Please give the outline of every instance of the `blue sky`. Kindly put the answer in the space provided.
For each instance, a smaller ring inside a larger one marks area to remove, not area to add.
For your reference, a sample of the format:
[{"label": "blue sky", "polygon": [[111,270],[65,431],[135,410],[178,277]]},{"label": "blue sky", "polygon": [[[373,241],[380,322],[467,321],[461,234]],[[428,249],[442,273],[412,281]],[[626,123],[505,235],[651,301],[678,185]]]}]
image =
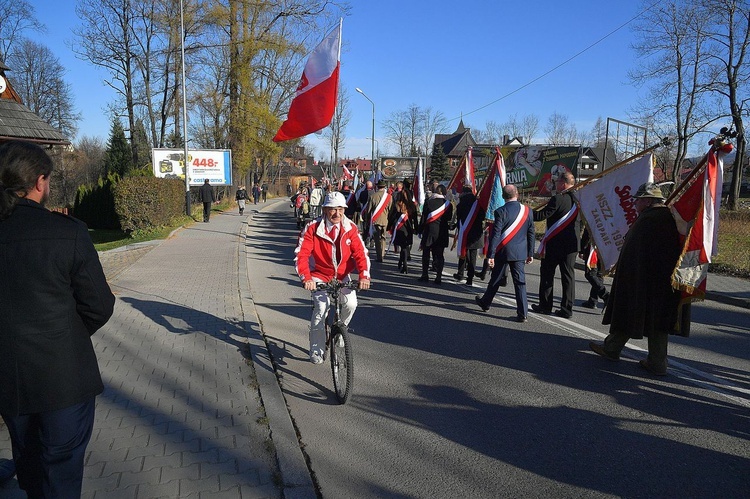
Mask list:
[{"label": "blue sky", "polygon": [[[511,115],[536,114],[540,120],[539,142],[544,139],[542,129],[551,113],[564,114],[581,130],[589,131],[599,116],[629,121],[628,111],[639,101],[639,92],[628,83],[627,73],[637,62],[631,47],[633,36],[630,25],[617,29],[638,14],[640,1],[606,2],[591,0],[540,0],[526,4],[472,0],[463,1],[351,0],[352,14],[343,21],[341,84],[348,91],[351,114],[342,157],[369,157],[371,147],[372,105],[353,89],[360,87],[375,104],[376,136],[381,153],[390,148],[380,124],[393,112],[404,110],[411,104],[440,110],[449,121],[448,132],[454,131],[462,115],[466,126],[484,129],[487,121],[503,122]],[[70,48],[73,28],[78,25],[74,0],[29,0],[48,33],[31,37],[49,47],[67,69],[77,109],[82,115],[79,134],[107,138],[110,126],[105,108],[115,95],[103,82],[104,72],[75,58]],[[330,153],[321,140],[310,135],[306,141],[314,148],[316,158],[327,159]],[[562,66],[533,83],[529,83],[564,62]]]}]

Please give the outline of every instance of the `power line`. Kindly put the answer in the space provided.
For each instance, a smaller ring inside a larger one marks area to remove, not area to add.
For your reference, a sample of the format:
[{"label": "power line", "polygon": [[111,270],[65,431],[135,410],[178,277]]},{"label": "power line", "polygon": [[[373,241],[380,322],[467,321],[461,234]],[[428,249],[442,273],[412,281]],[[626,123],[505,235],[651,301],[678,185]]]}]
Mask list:
[{"label": "power line", "polygon": [[619,31],[661,2],[657,1],[645,8],[633,17],[586,47],[564,61],[535,78],[508,93],[489,103],[466,113],[462,113],[461,116],[453,118],[447,121],[454,121],[482,110],[499,102],[529,86],[552,73],[561,67],[567,64],[603,41]]}]

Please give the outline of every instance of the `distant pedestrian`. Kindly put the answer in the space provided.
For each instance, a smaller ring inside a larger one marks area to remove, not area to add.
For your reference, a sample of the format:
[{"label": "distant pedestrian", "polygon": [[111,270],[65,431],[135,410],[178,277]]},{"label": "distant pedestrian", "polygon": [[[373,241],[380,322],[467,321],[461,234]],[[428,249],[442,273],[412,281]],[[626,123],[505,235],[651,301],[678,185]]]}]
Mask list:
[{"label": "distant pedestrian", "polygon": [[395,251],[399,253],[398,269],[401,273],[408,274],[408,262],[410,258],[409,252],[413,243],[413,235],[416,230],[417,215],[416,208],[412,200],[402,195],[396,203],[396,209],[390,213],[387,230],[391,233],[391,241],[389,245],[393,247]]},{"label": "distant pedestrian", "polygon": [[266,183],[264,183],[263,185],[262,183],[261,189],[262,201],[265,203],[267,200],[268,187]]},{"label": "distant pedestrian", "polygon": [[253,202],[257,205],[259,201],[260,197],[261,194],[259,185],[257,183],[252,186],[252,190]]},{"label": "distant pedestrian", "polygon": [[[0,413],[9,431],[19,486],[31,498],[80,498],[86,449],[92,434],[95,415],[95,397],[104,389],[91,337],[112,316],[115,299],[108,285],[97,254],[85,224],[69,216],[48,211],[44,206],[49,196],[52,161],[40,146],[20,141],[9,141],[0,145],[0,274],[2,278],[0,289]],[[7,474],[7,461],[2,467]]]},{"label": "distant pedestrian", "polygon": [[200,200],[203,205],[203,222],[208,223],[210,218],[211,206],[216,200],[214,190],[209,183],[209,179],[205,179],[204,184],[200,187],[199,192]]},{"label": "distant pedestrian", "polygon": [[680,304],[680,291],[673,289],[671,276],[681,253],[680,236],[673,217],[658,186],[652,183],[641,184],[635,195],[635,207],[639,215],[626,235],[618,259],[615,275],[605,310],[603,324],[610,324],[609,333],[602,344],[591,342],[589,347],[596,353],[611,360],[618,360],[622,350],[629,339],[648,338],[648,358],[640,361],[640,366],[653,374],[667,375],[667,350],[669,334],[674,333]]},{"label": "distant pedestrian", "polygon": [[458,223],[457,234],[457,239],[465,233],[465,253],[464,257],[459,256],[457,273],[452,276],[458,281],[464,280],[464,271],[466,271],[466,284],[471,287],[475,273],[478,250],[482,248],[484,243],[483,233],[484,213],[477,214],[470,227],[463,227],[467,222],[471,210],[476,200],[475,194],[473,194],[471,186],[467,185],[460,196],[458,204],[456,208],[456,219]]},{"label": "distant pedestrian", "polygon": [[528,309],[525,278],[525,265],[533,262],[535,239],[535,229],[530,209],[517,200],[518,194],[517,187],[513,184],[508,184],[502,188],[502,196],[506,203],[494,212],[494,222],[491,233],[490,248],[494,250],[494,254],[488,254],[487,263],[492,269],[490,279],[485,292],[481,297],[474,297],[477,303],[483,311],[488,311],[500,286],[500,281],[505,274],[505,266],[509,267],[514,286],[514,290],[516,302],[516,322],[526,322]]},{"label": "distant pedestrian", "polygon": [[248,197],[246,189],[244,185],[240,185],[238,189],[235,197],[238,204],[239,210],[239,214],[242,216],[245,208],[246,201]]}]

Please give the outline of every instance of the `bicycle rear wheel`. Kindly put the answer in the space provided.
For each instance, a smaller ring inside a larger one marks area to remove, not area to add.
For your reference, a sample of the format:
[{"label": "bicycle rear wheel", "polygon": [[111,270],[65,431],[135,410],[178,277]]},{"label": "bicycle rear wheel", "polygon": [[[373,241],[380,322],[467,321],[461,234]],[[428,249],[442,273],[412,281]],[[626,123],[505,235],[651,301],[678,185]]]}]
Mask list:
[{"label": "bicycle rear wheel", "polygon": [[345,404],[349,398],[352,392],[353,380],[353,355],[348,328],[343,323],[339,322],[334,324],[331,330],[331,337],[330,356],[334,388],[337,398],[341,404]]}]

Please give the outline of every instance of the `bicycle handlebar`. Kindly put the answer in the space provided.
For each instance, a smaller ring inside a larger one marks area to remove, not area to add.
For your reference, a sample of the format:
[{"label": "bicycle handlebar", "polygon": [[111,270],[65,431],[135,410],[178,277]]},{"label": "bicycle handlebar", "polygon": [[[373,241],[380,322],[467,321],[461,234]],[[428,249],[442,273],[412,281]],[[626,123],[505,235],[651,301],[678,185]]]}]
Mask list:
[{"label": "bicycle handlebar", "polygon": [[355,290],[358,290],[359,286],[359,280],[352,280],[348,282],[344,282],[336,279],[334,279],[326,283],[317,283],[316,288],[318,290],[325,290],[331,292],[335,292],[343,288],[347,288]]}]

